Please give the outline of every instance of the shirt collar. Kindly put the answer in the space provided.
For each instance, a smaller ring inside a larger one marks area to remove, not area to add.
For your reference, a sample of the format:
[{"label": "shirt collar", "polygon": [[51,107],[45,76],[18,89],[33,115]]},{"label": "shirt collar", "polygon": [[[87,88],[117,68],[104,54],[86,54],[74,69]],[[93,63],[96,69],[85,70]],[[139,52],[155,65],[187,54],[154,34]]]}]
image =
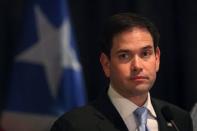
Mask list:
[{"label": "shirt collar", "polygon": [[[110,86],[108,90],[108,95],[113,104],[116,108],[120,114],[123,119],[124,119],[131,115],[138,107],[138,106],[131,101],[127,99],[121,95],[116,91],[115,91],[111,85]],[[148,93],[148,98],[144,105],[143,106],[147,108],[149,112],[149,113],[152,117],[156,118],[156,114],[152,105],[150,97],[150,93]]]}]

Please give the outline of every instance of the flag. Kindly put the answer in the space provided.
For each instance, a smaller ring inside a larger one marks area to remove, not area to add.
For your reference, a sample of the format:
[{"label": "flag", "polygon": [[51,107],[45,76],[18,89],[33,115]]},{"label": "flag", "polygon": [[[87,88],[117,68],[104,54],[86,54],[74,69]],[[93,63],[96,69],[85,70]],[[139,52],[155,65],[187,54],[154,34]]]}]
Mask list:
[{"label": "flag", "polygon": [[5,131],[48,131],[54,120],[65,112],[74,107],[83,105],[85,102],[85,92],[81,66],[78,59],[77,50],[75,43],[69,18],[67,3],[63,0],[27,0],[24,4],[23,28],[20,33],[19,39],[16,45],[15,57],[8,87],[8,93],[6,101],[6,105],[2,115],[2,125]]}]

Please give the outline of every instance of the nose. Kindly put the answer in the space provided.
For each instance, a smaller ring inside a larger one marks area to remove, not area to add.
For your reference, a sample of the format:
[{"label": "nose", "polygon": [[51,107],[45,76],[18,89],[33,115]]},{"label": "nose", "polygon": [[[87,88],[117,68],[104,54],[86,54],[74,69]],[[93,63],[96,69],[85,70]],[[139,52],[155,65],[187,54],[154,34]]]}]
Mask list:
[{"label": "nose", "polygon": [[131,68],[132,72],[137,73],[137,74],[143,70],[141,60],[137,55],[135,56],[134,56],[131,62]]}]

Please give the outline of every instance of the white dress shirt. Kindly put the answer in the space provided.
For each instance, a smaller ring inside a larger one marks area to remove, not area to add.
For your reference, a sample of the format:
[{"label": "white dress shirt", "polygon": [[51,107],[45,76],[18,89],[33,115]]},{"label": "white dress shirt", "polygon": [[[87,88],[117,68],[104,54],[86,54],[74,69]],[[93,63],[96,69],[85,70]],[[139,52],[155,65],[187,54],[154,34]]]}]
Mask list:
[{"label": "white dress shirt", "polygon": [[[134,116],[133,112],[138,108],[138,106],[134,104],[134,103],[127,99],[122,96],[110,86],[108,91],[108,95],[110,99],[122,118],[126,125],[129,130],[130,131],[137,131],[137,125]],[[149,130],[150,131],[158,131],[158,123],[156,119],[156,117],[157,117],[151,102],[150,98],[150,94],[148,92],[148,98],[146,102],[143,106],[147,108],[148,110],[147,126]]]}]

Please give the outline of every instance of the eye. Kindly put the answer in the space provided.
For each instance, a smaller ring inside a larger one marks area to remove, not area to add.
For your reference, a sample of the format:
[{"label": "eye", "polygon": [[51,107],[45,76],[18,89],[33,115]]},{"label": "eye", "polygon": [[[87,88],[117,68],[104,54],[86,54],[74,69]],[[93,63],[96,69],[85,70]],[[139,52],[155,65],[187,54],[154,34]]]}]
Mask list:
[{"label": "eye", "polygon": [[120,53],[119,58],[123,59],[128,58],[128,54],[127,54],[123,53],[125,54],[121,54]]},{"label": "eye", "polygon": [[151,50],[145,50],[142,52],[142,56],[143,58],[147,58],[150,57],[153,53],[153,51]]},{"label": "eye", "polygon": [[125,62],[129,61],[131,59],[131,55],[128,53],[120,53],[118,56],[119,60]]}]

